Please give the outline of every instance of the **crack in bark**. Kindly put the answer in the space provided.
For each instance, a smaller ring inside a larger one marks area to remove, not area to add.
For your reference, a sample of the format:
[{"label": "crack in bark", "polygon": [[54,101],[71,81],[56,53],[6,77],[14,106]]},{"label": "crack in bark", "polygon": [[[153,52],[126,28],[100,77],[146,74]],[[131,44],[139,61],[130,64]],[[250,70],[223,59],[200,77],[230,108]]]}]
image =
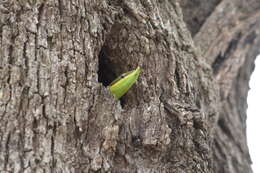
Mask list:
[{"label": "crack in bark", "polygon": [[9,152],[10,154],[9,145],[11,137],[12,131],[9,131],[7,135],[7,137],[5,145],[5,149],[4,164],[4,170],[7,170],[7,166],[9,162]]},{"label": "crack in bark", "polygon": [[212,64],[213,73],[216,74],[218,73],[220,69],[227,60],[228,59],[233,56],[230,55],[237,49],[237,46],[242,36],[241,32],[238,32],[232,39],[228,44],[228,46],[225,50],[224,53],[221,53],[221,51],[215,60]]},{"label": "crack in bark", "polygon": [[29,35],[27,35],[26,39],[23,45],[23,56],[25,68],[25,72],[26,76],[24,77],[28,77],[29,66],[28,62],[27,51],[26,53],[27,49],[27,45],[29,42]]},{"label": "crack in bark", "polygon": [[54,173],[55,171],[56,163],[55,154],[54,150],[55,152],[55,144],[56,130],[57,126],[56,122],[54,122],[53,131],[53,133],[51,137],[51,152],[50,150],[52,159],[51,164],[51,168],[50,166],[51,170],[51,173]]}]

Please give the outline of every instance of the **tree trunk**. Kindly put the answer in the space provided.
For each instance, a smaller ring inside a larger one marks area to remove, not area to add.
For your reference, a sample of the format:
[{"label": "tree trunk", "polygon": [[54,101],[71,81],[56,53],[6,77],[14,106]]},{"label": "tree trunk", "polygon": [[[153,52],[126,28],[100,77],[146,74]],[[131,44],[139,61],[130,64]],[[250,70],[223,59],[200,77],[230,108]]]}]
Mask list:
[{"label": "tree trunk", "polygon": [[182,3],[185,21],[190,29],[196,44],[201,48],[206,61],[211,67],[214,73],[214,78],[217,82],[220,89],[220,103],[219,116],[214,134],[213,153],[213,158],[214,172],[221,173],[245,173],[252,172],[250,166],[251,162],[247,145],[246,134],[246,114],[247,104],[246,100],[249,87],[249,79],[254,67],[254,61],[256,57],[260,52],[260,0],[249,0],[245,1],[241,0],[219,0],[209,1],[201,0],[198,4],[194,6],[195,1],[189,1],[185,0],[180,3]]},{"label": "tree trunk", "polygon": [[[259,52],[260,42],[260,2],[256,0],[243,1],[237,0],[192,1],[188,0],[177,1],[135,0],[107,0],[93,1],[87,0],[69,1],[40,0],[36,1],[0,1],[0,36],[1,40],[0,59],[0,172],[66,172],[157,173],[203,173],[246,173],[251,171],[245,131],[246,109],[246,100],[248,88],[248,81],[253,68],[254,59]],[[107,88],[110,82],[120,74],[133,69],[139,65],[142,71],[137,83],[128,93],[119,100],[114,99]]]}]

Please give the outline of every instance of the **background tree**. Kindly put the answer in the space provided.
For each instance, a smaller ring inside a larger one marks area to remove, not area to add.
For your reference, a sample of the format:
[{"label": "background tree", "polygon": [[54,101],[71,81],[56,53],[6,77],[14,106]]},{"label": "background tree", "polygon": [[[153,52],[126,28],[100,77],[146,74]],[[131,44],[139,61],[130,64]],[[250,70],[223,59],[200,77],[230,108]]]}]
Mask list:
[{"label": "background tree", "polygon": [[[209,1],[203,0],[162,1],[158,0],[102,0],[98,1],[84,0],[63,1],[59,0],[17,1],[12,0],[0,2],[0,132],[0,172],[139,172],[174,172],[178,173],[189,172],[246,173],[251,171],[245,131],[246,109],[246,101],[249,77],[253,69],[253,63],[260,46],[260,2],[256,0],[213,0]],[[138,83],[119,101],[115,100],[106,87],[115,77],[123,72],[133,69],[138,65],[142,67],[142,72]]]},{"label": "background tree", "polygon": [[249,87],[249,79],[254,67],[254,61],[256,57],[260,52],[260,40],[259,36],[260,30],[260,1],[256,0],[242,1],[244,0],[203,1],[181,1],[183,8],[185,20],[192,34],[196,44],[200,46],[206,61],[211,67],[214,73],[214,78],[217,82],[220,89],[220,107],[219,111],[220,115],[217,122],[215,131],[213,148],[214,172],[229,172],[233,173],[238,172],[252,172],[250,168],[250,157],[248,151],[246,136],[246,114],[247,104],[246,100]]}]

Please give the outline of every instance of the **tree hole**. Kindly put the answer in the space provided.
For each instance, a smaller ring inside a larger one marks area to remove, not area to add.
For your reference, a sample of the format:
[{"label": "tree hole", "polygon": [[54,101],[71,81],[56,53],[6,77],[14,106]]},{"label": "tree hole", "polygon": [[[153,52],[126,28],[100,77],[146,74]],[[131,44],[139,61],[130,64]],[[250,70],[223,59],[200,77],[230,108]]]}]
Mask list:
[{"label": "tree hole", "polygon": [[[99,54],[99,60],[98,77],[98,82],[102,83],[104,85],[102,86],[108,87],[110,83],[120,75],[116,73],[116,69],[120,69],[119,65],[114,62],[110,59],[109,52],[107,51],[110,51],[103,46]],[[119,100],[120,100],[121,105],[123,108],[125,104],[125,100],[123,95]]]},{"label": "tree hole", "polygon": [[99,55],[99,60],[98,77],[98,82],[102,83],[106,88],[116,77],[116,75],[113,69],[114,69],[114,66],[108,56],[106,51],[104,47],[103,47],[100,52]]}]

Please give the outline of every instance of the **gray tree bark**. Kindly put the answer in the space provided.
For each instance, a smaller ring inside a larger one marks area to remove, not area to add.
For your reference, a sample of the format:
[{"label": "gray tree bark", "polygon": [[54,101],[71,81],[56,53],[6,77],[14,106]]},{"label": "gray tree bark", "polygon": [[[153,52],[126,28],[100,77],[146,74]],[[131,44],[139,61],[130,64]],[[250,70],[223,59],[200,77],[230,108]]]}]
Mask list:
[{"label": "gray tree bark", "polygon": [[[74,172],[149,173],[154,172],[177,173],[192,172],[243,173],[251,171],[245,131],[246,109],[246,100],[248,88],[248,81],[253,68],[254,59],[259,52],[260,42],[260,2],[256,0],[183,1],[129,0],[76,0],[66,1],[58,0],[18,1],[0,1],[0,172]],[[139,65],[142,69],[141,75],[136,85],[120,100],[115,100],[106,87],[119,74],[133,69]]]},{"label": "gray tree bark", "polygon": [[217,82],[220,89],[220,102],[219,117],[216,125],[213,148],[213,159],[214,171],[218,173],[226,172],[230,173],[245,172],[252,172],[250,166],[251,162],[247,145],[246,134],[246,114],[247,104],[246,100],[249,87],[249,82],[250,76],[254,68],[254,61],[256,57],[260,52],[260,0],[250,0],[246,1],[242,0],[216,0],[214,1],[199,1],[198,5],[193,5],[197,1],[182,1],[182,5],[186,22],[192,34],[196,44],[200,47],[207,63],[211,66],[214,73],[214,78]]}]

